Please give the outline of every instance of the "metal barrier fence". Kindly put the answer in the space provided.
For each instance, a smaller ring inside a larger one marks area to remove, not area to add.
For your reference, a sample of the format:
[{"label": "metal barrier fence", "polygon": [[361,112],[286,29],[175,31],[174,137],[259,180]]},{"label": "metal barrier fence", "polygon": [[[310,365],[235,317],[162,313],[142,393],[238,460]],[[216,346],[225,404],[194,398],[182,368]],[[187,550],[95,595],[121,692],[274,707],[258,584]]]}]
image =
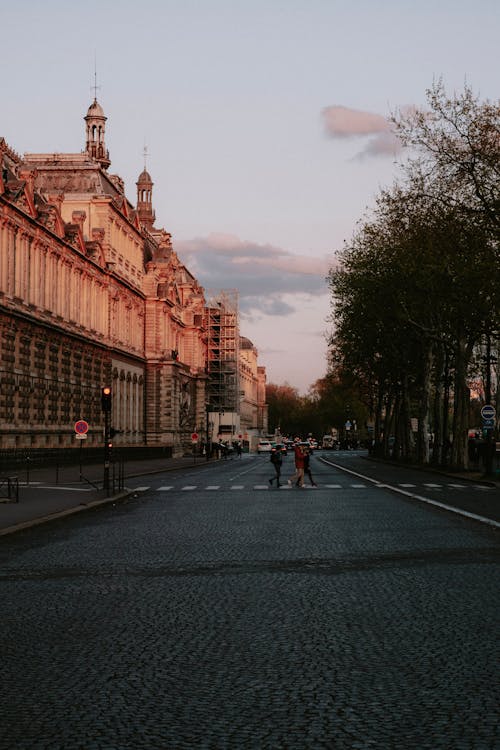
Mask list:
[{"label": "metal barrier fence", "polygon": [[5,477],[0,477],[0,498],[4,498],[8,501],[18,503],[19,501],[19,482],[17,476],[7,476]]},{"label": "metal barrier fence", "polygon": [[111,465],[111,474],[110,481],[111,489],[113,493],[123,490],[125,485],[125,461],[122,455],[112,460]]}]

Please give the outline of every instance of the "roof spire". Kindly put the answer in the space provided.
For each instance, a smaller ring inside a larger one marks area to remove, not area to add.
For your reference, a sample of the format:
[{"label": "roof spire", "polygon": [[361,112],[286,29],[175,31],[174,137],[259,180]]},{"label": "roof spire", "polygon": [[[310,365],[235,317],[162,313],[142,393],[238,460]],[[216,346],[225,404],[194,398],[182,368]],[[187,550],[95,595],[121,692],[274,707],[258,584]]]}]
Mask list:
[{"label": "roof spire", "polygon": [[94,85],[90,88],[94,90],[94,102],[98,101],[97,100],[96,93],[97,95],[97,90],[101,88],[102,87],[97,85],[97,66],[96,57],[96,53],[95,51],[94,58]]},{"label": "roof spire", "polygon": [[140,222],[148,229],[151,230],[154,224],[155,218],[155,214],[152,203],[152,195],[153,183],[151,177],[147,171],[147,165],[148,149],[146,143],[144,143],[143,151],[144,165],[144,170],[139,176],[137,183],[137,209]]},{"label": "roof spire", "polygon": [[105,144],[105,124],[107,119],[101,106],[97,101],[96,94],[98,88],[101,88],[97,84],[97,71],[95,62],[94,71],[94,85],[90,88],[94,88],[94,101],[90,106],[84,119],[86,123],[86,144],[85,149],[92,158],[99,162],[102,168],[106,170],[110,165],[109,153]]}]

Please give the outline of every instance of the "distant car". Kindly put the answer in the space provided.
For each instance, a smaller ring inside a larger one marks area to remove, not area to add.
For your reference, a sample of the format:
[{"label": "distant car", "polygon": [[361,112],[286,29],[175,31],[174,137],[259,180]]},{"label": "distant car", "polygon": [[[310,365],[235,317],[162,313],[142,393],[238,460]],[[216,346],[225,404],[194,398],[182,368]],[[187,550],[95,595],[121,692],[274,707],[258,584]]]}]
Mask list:
[{"label": "distant car", "polygon": [[271,442],[266,440],[260,440],[257,447],[257,452],[258,454],[262,453],[271,452],[272,448]]},{"label": "distant car", "polygon": [[287,455],[287,446],[283,443],[272,443],[272,449],[278,451],[280,451],[282,455]]}]

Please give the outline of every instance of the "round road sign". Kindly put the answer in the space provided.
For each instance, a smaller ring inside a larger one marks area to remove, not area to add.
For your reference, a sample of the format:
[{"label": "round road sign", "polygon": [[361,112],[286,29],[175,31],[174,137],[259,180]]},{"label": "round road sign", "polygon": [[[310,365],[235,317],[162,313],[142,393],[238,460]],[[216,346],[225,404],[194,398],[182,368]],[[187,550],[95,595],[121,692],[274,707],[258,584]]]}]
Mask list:
[{"label": "round road sign", "polygon": [[85,435],[88,431],[89,427],[88,423],[84,420],[80,420],[75,423],[74,428],[76,433],[80,435]]},{"label": "round road sign", "polygon": [[495,416],[496,412],[494,406],[489,404],[487,404],[482,407],[481,412],[481,416],[485,419],[493,419]]},{"label": "round road sign", "polygon": [[191,437],[192,443],[196,443],[198,440],[198,433],[194,432],[191,435]]}]

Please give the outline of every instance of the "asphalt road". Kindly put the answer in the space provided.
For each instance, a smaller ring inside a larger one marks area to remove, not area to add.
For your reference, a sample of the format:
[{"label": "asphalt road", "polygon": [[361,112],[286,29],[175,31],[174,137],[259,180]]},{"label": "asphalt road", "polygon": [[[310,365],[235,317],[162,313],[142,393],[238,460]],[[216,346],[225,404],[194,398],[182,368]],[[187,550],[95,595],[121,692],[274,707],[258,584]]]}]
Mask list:
[{"label": "asphalt road", "polygon": [[[499,747],[498,606],[500,548],[497,529],[414,499],[410,496],[487,498],[498,489],[450,487],[459,483],[431,478],[422,473],[373,475],[355,454],[333,455],[331,465],[313,457],[312,469],[318,488],[269,488],[272,467],[264,455],[134,479],[135,495],[125,503],[110,505],[0,539],[0,584],[2,655],[0,674],[3,695],[0,722],[0,750],[89,750],[266,749],[493,750]],[[284,463],[284,477],[293,473],[291,456]]]}]

